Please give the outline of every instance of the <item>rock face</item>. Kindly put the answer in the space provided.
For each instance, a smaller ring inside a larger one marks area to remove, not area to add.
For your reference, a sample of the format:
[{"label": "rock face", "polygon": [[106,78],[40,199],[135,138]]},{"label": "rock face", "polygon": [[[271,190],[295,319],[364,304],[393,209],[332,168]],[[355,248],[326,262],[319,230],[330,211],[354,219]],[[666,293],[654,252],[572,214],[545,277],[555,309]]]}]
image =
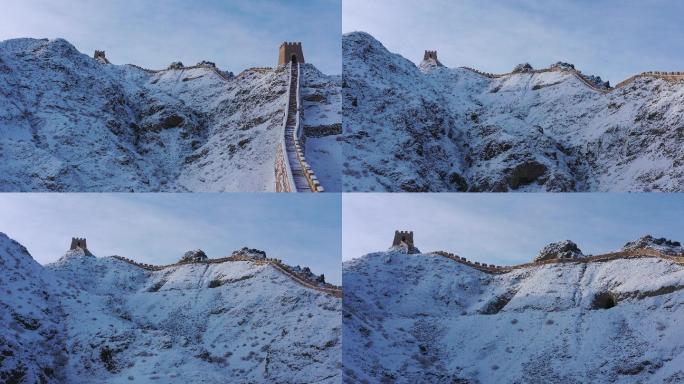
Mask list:
[{"label": "rock face", "polygon": [[553,259],[559,259],[578,258],[584,256],[582,252],[575,243],[569,240],[565,240],[559,242],[551,243],[547,245],[540,251],[538,256],[534,260],[535,262]]},{"label": "rock face", "polygon": [[266,257],[266,252],[256,249],[245,247],[244,247],[239,250],[234,251],[231,256],[242,256],[257,259],[265,259]]},{"label": "rock face", "polygon": [[203,262],[207,260],[208,260],[208,258],[204,251],[200,250],[202,249],[198,249],[196,250],[186,251],[179,261],[181,263],[192,263]]},{"label": "rock face", "polygon": [[[275,187],[274,165],[276,149],[281,141],[288,75],[286,68],[251,68],[236,76],[221,72],[206,61],[201,67],[190,69],[175,65],[168,69],[152,73],[131,65],[103,65],[94,59],[80,53],[65,40],[16,39],[0,42],[0,137],[0,191],[154,192],[163,191],[273,191]],[[340,124],[339,110],[330,109],[329,104],[313,100],[305,105],[318,120],[325,120],[325,115]],[[321,73],[307,63],[306,84],[330,84],[333,93],[340,90],[336,80]],[[341,157],[322,154],[310,165],[333,167],[328,161],[341,161]]]},{"label": "rock face", "polygon": [[586,383],[679,383],[684,377],[684,341],[681,324],[684,314],[684,265],[658,258],[619,259],[604,262],[564,263],[517,269],[504,274],[489,274],[441,256],[431,254],[409,255],[397,252],[379,252],[344,262],[343,383],[543,383],[547,384]]},{"label": "rock face", "polygon": [[533,67],[528,63],[524,63],[516,65],[512,71],[514,73],[522,73],[529,72],[533,71]]},{"label": "rock face", "polygon": [[442,191],[684,191],[684,127],[684,82],[647,77],[639,78],[623,87],[607,92],[594,89],[584,82],[603,83],[596,77],[580,75],[567,63],[557,64],[557,70],[536,73],[522,67],[520,72],[491,79],[467,69],[416,65],[401,56],[390,52],[369,34],[356,32],[343,35],[343,82],[344,143],[343,188],[347,191],[409,192]]},{"label": "rock face", "polygon": [[640,248],[650,248],[671,255],[684,255],[684,250],[682,247],[680,242],[671,240],[664,238],[655,238],[650,235],[646,235],[636,240],[626,243],[622,250],[630,250]]},{"label": "rock face", "polygon": [[341,322],[341,299],[303,287],[272,266],[243,261],[206,264],[182,264],[155,271],[148,271],[115,258],[80,257],[64,259],[44,267],[35,262],[23,247],[0,233],[0,325],[0,383],[121,383],[126,382],[201,383],[292,383],[315,382],[331,384],[340,382]]}]

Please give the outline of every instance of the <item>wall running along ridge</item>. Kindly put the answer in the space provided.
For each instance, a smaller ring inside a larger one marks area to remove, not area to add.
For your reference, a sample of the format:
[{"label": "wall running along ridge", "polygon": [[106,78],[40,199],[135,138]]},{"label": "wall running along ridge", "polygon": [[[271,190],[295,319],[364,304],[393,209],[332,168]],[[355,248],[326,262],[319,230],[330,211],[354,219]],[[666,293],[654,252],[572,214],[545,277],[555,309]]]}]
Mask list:
[{"label": "wall running along ridge", "polygon": [[592,256],[587,256],[576,258],[556,259],[552,259],[536,262],[527,263],[511,266],[500,266],[484,263],[474,262],[449,252],[441,251],[432,252],[427,254],[441,256],[487,273],[496,274],[502,274],[510,272],[516,269],[520,269],[549,264],[578,263],[603,262],[619,259],[642,258],[654,257],[671,261],[684,266],[684,256],[679,256],[669,255],[650,248],[639,248],[637,249],[621,251]]},{"label": "wall running along ridge", "polygon": [[270,258],[260,259],[237,255],[223,258],[213,259],[209,259],[205,261],[189,263],[177,263],[166,265],[155,265],[137,262],[131,259],[124,257],[115,255],[111,257],[143,269],[150,271],[160,271],[172,267],[180,266],[188,264],[217,264],[226,262],[245,261],[251,262],[257,265],[270,265],[299,284],[307,288],[316,290],[340,298],[342,297],[342,287],[326,283],[322,286],[317,282],[309,280],[306,275],[297,273],[289,266],[285,264],[279,259]]},{"label": "wall running along ridge", "polygon": [[594,84],[588,81],[581,72],[573,69],[557,68],[550,68],[537,70],[533,70],[525,72],[514,72],[502,74],[494,74],[477,70],[469,67],[460,67],[485,77],[494,79],[512,75],[515,74],[524,74],[529,73],[533,74],[557,71],[570,72],[586,85],[594,90],[604,93],[607,93],[625,86],[632,82],[638,78],[648,77],[659,78],[670,81],[684,80],[684,72],[667,72],[651,71],[642,73],[631,77],[619,83],[615,87],[609,88],[604,88],[598,87]]}]

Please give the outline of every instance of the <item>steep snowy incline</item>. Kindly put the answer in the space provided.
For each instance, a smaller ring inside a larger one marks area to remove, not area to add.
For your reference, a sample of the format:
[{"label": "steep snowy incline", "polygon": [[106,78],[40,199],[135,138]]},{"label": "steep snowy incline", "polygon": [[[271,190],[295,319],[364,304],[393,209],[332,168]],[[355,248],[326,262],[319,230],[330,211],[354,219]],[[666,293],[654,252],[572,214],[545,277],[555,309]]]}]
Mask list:
[{"label": "steep snowy incline", "polygon": [[684,187],[684,134],[684,89],[682,77],[640,76],[620,87],[612,90],[589,85],[586,77],[573,68],[556,65],[547,70],[518,72],[500,76],[488,76],[466,68],[449,68],[425,62],[418,67],[401,56],[391,53],[370,35],[361,31],[343,35],[343,106],[345,136],[343,150],[346,160],[343,170],[343,184],[346,191],[416,191],[681,191]]},{"label": "steep snowy incline", "polygon": [[341,169],[343,161],[340,140],[342,136],[341,93],[341,78],[337,76],[325,76],[313,66],[309,64],[302,64],[301,91],[303,110],[303,131],[305,139],[305,153],[307,161],[315,171],[316,175],[327,192],[341,192]]},{"label": "steep snowy incline", "polygon": [[[341,376],[341,298],[305,287],[271,265],[259,261],[195,262],[189,261],[152,271],[115,257],[99,258],[87,255],[80,249],[71,250],[57,262],[43,268],[32,260],[22,247],[8,240],[15,248],[0,248],[3,263],[12,265],[16,273],[2,273],[1,290],[13,293],[0,301],[9,311],[1,311],[22,320],[9,321],[12,327],[0,332],[0,338],[13,347],[14,355],[4,354],[1,374],[37,374],[50,371],[47,382],[89,383],[94,381],[108,383],[158,381],[168,383],[204,382],[211,383],[237,382],[310,383],[337,383]],[[20,287],[15,281],[20,274],[33,291]],[[28,331],[19,327],[34,328],[34,318],[41,323],[37,331]],[[41,306],[36,309],[26,307],[26,303]],[[48,304],[42,294],[54,301]],[[60,325],[48,335],[42,334]]]},{"label": "steep snowy incline", "polygon": [[[16,39],[0,42],[0,171],[0,191],[271,191],[275,189],[274,165],[276,149],[282,139],[282,124],[286,102],[287,72],[285,67],[248,69],[237,76],[217,70],[211,63],[190,67],[177,67],[159,71],[150,71],[130,65],[121,66],[105,64],[80,53],[65,40]],[[331,81],[314,69],[312,82]]]},{"label": "steep snowy incline", "polygon": [[491,274],[435,254],[408,254],[391,251],[367,255],[344,264],[343,353],[344,381],[348,383],[375,382],[419,383],[634,383],[677,383],[684,379],[684,295],[684,258],[679,262],[653,257],[592,262],[568,261],[520,268],[504,274]]},{"label": "steep snowy incline", "polygon": [[0,232],[0,299],[0,364],[0,383],[36,383],[40,382],[51,383],[64,382],[65,376],[60,368],[66,360],[64,330],[61,320],[64,316],[61,310],[58,296],[66,291],[66,285],[51,276],[30,255],[24,247]]}]

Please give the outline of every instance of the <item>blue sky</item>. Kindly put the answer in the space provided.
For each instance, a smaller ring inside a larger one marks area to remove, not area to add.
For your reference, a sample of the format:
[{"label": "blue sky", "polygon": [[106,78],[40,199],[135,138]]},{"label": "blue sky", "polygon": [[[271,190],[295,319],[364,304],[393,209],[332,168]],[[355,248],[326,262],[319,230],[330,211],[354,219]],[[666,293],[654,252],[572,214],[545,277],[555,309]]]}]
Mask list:
[{"label": "blue sky", "polygon": [[89,249],[97,256],[122,255],[144,263],[167,264],[177,261],[186,250],[202,248],[210,258],[229,256],[232,251],[245,246],[264,250],[269,257],[279,258],[291,265],[309,266],[316,274],[324,273],[328,281],[339,284],[341,280],[341,211],[339,194],[319,194],[315,196],[294,194],[203,194],[79,194],[0,194],[0,231],[23,244],[37,261],[43,264],[57,260],[69,248],[71,237],[86,237]]},{"label": "blue sky", "polygon": [[364,31],[373,35],[389,49],[415,62],[422,60],[424,49],[437,50],[439,59],[448,67],[468,66],[495,73],[509,72],[518,63],[529,62],[535,67],[545,67],[557,61],[570,62],[586,74],[597,74],[614,84],[632,75],[648,70],[671,71],[684,71],[684,2],[675,0],[601,0],[597,1],[539,0],[438,0],[424,1],[402,0],[344,0],[343,5],[343,32]]},{"label": "blue sky", "polygon": [[215,61],[222,69],[237,73],[249,67],[276,66],[278,46],[284,41],[302,41],[305,59],[327,74],[341,73],[341,7],[340,0],[203,0],[193,1],[179,0],[149,1],[127,0],[105,1],[71,0],[23,0],[3,2],[0,14],[0,40],[22,37],[47,38],[66,38],[82,52],[91,55],[95,49],[105,50],[110,61],[116,64],[134,63],[152,69],[161,69],[178,60],[189,66],[203,60]]},{"label": "blue sky", "polygon": [[542,247],[551,242],[569,239],[575,241],[585,254],[597,254],[617,250],[627,242],[647,234],[684,242],[684,194],[663,194],[659,193],[637,194],[605,193],[544,194],[496,194],[481,193],[477,194],[343,194],[343,260],[359,257],[371,252],[386,250],[391,244],[395,230],[414,230],[414,244],[423,252],[442,250],[453,252],[472,260],[505,265],[516,264],[530,261]]}]

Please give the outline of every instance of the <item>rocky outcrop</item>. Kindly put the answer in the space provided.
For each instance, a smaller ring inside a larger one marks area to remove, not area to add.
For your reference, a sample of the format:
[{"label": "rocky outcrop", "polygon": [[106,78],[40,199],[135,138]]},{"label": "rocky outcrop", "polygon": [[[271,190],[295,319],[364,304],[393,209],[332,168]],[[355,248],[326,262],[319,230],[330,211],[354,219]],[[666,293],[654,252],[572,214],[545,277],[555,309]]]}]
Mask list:
[{"label": "rocky outcrop", "polygon": [[627,243],[623,246],[622,250],[630,250],[644,248],[653,249],[668,255],[680,256],[684,255],[684,250],[679,241],[674,241],[664,238],[655,238],[650,235],[646,235],[638,239]]},{"label": "rocky outcrop", "polygon": [[193,263],[204,262],[208,260],[208,258],[204,251],[200,249],[195,249],[197,250],[186,251],[179,261],[179,263]]},{"label": "rocky outcrop", "polygon": [[568,259],[579,258],[584,256],[582,252],[575,243],[569,240],[565,240],[559,242],[551,243],[542,248],[537,257],[533,260],[536,262],[554,259]]},{"label": "rocky outcrop", "polygon": [[535,69],[528,63],[524,63],[516,65],[512,71],[512,73],[524,73],[531,72]]},{"label": "rocky outcrop", "polygon": [[256,259],[266,259],[266,252],[258,249],[248,248],[249,247],[244,247],[239,250],[233,251],[231,255],[231,257],[239,256],[244,257]]}]

